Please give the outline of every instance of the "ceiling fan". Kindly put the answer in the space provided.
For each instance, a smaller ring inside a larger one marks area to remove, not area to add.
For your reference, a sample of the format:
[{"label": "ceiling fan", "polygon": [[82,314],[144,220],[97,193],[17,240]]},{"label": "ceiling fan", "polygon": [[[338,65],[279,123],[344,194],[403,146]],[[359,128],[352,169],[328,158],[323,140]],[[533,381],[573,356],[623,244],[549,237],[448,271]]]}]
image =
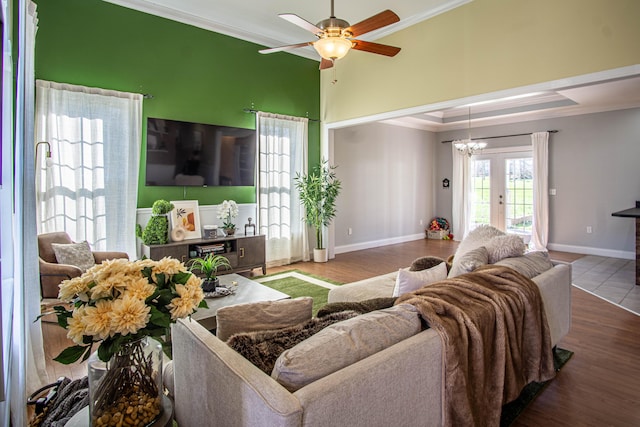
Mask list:
[{"label": "ceiling fan", "polygon": [[334,0],[331,0],[331,16],[319,22],[315,25],[292,13],[279,14],[282,18],[312,33],[319,39],[313,42],[307,42],[259,50],[260,53],[265,54],[289,50],[312,45],[322,58],[320,65],[320,69],[332,68],[334,61],[343,57],[352,49],[393,57],[402,49],[397,47],[359,40],[353,38],[400,21],[399,17],[389,9],[368,18],[354,25],[350,25],[347,21],[334,17]]}]

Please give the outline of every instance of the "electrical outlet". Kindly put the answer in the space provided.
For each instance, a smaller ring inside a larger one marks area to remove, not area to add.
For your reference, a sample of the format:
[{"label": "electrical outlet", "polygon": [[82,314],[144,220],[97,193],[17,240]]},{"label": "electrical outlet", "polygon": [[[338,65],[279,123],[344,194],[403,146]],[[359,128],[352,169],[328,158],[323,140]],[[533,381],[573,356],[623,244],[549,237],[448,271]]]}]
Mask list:
[{"label": "electrical outlet", "polygon": [[423,224],[423,219],[420,219],[419,224],[420,225],[422,226]]},{"label": "electrical outlet", "polygon": [[554,196],[558,193],[557,192],[555,188],[551,188],[550,190],[549,188],[549,195]]},{"label": "electrical outlet", "polygon": [[592,232],[592,226],[587,226],[586,228],[586,232],[587,234],[591,234]]},{"label": "electrical outlet", "polygon": [[349,227],[348,230],[348,235],[352,235],[352,231],[353,232],[351,227]]}]

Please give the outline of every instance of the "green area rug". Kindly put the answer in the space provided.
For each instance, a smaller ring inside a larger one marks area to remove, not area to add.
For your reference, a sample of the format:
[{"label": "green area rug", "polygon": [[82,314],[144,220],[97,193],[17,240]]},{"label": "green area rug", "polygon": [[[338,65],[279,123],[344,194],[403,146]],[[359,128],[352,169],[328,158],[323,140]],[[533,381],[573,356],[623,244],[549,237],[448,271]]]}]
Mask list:
[{"label": "green area rug", "polygon": [[327,303],[327,299],[329,290],[340,285],[340,283],[334,282],[327,279],[305,273],[298,270],[287,271],[251,279],[266,286],[284,293],[294,298],[308,296],[313,297],[313,315],[315,316],[318,310]]},{"label": "green area rug", "polygon": [[[500,427],[507,427],[523,412],[527,405],[533,401],[537,395],[541,393],[542,391],[551,380],[541,383],[533,382],[527,385],[523,390],[517,399],[503,406]],[[557,372],[568,362],[574,353],[568,350],[557,348],[554,363]]]}]

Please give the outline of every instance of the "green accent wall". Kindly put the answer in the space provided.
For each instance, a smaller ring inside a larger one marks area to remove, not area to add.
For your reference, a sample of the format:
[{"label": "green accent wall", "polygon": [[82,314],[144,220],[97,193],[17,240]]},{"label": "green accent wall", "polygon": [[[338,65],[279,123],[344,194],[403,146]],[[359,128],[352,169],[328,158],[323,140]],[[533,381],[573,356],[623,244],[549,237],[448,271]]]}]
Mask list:
[{"label": "green accent wall", "polygon": [[[296,116],[319,118],[320,86],[318,62],[286,53],[262,55],[257,52],[262,46],[206,30],[97,0],[36,0],[39,21],[36,45],[36,78],[46,80],[136,93],[151,94],[153,98],[144,100],[143,116],[143,131],[138,198],[138,208],[150,207],[156,199],[177,200],[198,200],[200,205],[218,204],[225,199],[233,199],[240,203],[255,203],[255,187],[148,187],[144,184],[146,153],[146,117],[154,117],[255,129],[255,116],[242,110],[248,108]],[[319,161],[320,126],[318,122],[309,121],[309,161],[311,165]]]}]

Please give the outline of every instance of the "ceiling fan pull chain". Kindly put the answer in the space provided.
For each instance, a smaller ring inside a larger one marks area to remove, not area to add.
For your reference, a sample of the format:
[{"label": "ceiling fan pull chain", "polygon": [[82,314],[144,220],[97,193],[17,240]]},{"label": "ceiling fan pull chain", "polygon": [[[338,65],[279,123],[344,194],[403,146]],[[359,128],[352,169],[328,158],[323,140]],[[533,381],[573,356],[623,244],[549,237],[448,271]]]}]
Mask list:
[{"label": "ceiling fan pull chain", "polygon": [[331,82],[332,84],[336,84],[337,83],[336,68],[337,68],[336,63],[335,61],[331,61],[334,63],[333,70],[333,80]]}]

